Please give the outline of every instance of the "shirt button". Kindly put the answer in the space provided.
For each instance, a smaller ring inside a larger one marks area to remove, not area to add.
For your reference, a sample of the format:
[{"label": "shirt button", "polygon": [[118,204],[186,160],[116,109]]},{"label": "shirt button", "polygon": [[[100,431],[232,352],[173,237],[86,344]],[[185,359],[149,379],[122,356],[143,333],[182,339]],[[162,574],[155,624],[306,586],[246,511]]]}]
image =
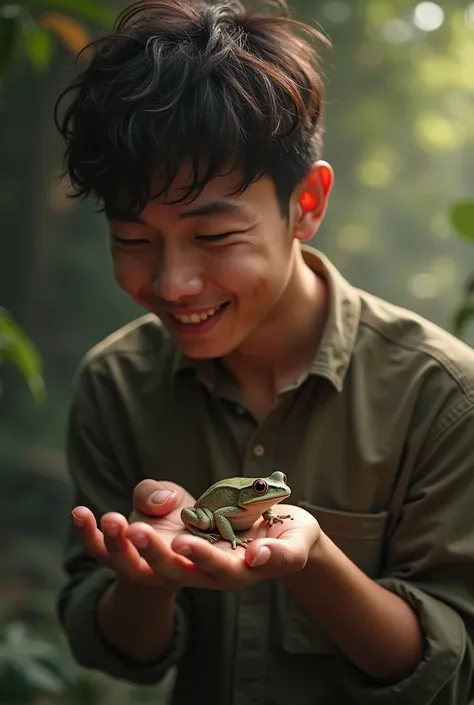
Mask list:
[{"label": "shirt button", "polygon": [[254,456],[255,455],[259,457],[263,456],[265,452],[265,449],[263,445],[257,444],[253,449]]}]

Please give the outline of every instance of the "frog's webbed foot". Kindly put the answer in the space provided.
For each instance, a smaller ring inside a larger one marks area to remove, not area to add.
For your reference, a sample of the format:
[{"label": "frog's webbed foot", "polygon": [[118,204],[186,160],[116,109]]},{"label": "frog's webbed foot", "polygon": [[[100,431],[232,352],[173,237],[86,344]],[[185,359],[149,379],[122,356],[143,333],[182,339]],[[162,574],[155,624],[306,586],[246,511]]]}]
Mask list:
[{"label": "frog's webbed foot", "polygon": [[234,537],[234,538],[230,540],[233,549],[235,550],[237,545],[244,547],[242,548],[247,548],[248,544],[249,543],[253,541],[253,539],[251,538],[243,539],[236,537]]},{"label": "frog's webbed foot", "polygon": [[218,534],[207,534],[203,537],[206,538],[212,545],[223,538]]},{"label": "frog's webbed foot", "polygon": [[194,535],[202,538],[208,540],[212,545],[223,538],[220,535],[215,533],[207,533],[196,528],[192,526],[187,526],[188,530]]},{"label": "frog's webbed foot", "polygon": [[294,520],[294,518],[290,515],[273,515],[273,514],[269,512],[270,513],[264,513],[263,516],[264,521],[267,522],[270,527],[275,523],[284,523],[284,520],[289,519]]}]

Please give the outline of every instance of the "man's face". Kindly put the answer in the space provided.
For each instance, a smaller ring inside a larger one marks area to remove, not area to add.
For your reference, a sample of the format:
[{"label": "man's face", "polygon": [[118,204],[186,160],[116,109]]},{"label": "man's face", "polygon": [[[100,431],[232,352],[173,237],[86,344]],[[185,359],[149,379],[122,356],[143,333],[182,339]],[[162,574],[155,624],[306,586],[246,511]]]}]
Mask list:
[{"label": "man's face", "polygon": [[171,205],[151,200],[140,215],[139,222],[124,222],[110,217],[111,243],[116,281],[131,297],[159,317],[180,348],[189,356],[195,358],[222,357],[239,348],[267,320],[275,315],[275,308],[289,280],[293,261],[292,210],[288,221],[282,216],[272,180],[264,178],[239,195],[229,195],[235,187],[235,174],[212,180],[193,203],[182,205]]}]

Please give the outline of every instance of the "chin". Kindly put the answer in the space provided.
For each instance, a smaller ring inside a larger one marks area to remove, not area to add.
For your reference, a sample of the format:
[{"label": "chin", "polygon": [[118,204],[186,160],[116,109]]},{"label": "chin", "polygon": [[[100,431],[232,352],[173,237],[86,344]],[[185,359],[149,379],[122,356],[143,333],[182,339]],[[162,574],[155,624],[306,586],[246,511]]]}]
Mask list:
[{"label": "chin", "polygon": [[202,344],[200,345],[183,343],[182,341],[176,340],[177,344],[187,357],[198,360],[221,358],[230,354],[235,348],[226,344]]}]

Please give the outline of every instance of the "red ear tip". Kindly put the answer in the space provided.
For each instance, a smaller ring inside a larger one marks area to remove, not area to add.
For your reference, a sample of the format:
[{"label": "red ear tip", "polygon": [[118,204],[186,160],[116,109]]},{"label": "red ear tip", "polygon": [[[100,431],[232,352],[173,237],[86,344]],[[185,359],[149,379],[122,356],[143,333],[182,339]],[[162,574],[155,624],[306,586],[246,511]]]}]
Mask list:
[{"label": "red ear tip", "polygon": [[332,179],[330,170],[326,168],[324,168],[321,174],[321,178],[323,185],[324,190],[327,191],[329,188],[331,184],[331,179]]},{"label": "red ear tip", "polygon": [[300,198],[300,203],[302,208],[304,212],[313,211],[317,204],[317,198],[312,194],[308,192],[304,192]]}]

